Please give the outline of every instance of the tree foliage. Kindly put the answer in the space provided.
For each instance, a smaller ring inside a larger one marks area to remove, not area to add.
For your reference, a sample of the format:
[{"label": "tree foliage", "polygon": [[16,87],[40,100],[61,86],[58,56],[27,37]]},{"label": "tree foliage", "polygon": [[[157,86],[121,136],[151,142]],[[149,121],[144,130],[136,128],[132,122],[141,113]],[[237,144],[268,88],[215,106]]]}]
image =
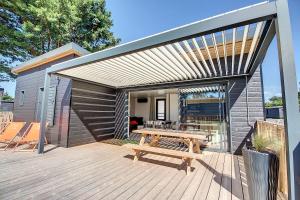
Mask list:
[{"label": "tree foliage", "polygon": [[37,56],[64,45],[70,42],[74,42],[93,52],[99,50],[118,44],[120,39],[116,38],[110,30],[113,25],[110,12],[105,9],[105,0],[13,0],[1,0],[0,3],[0,46],[0,73],[11,76],[9,67],[12,63],[23,61],[31,57]]},{"label": "tree foliage", "polygon": [[10,96],[6,91],[2,97],[2,100],[7,101],[13,101],[14,99],[14,98]]},{"label": "tree foliage", "polygon": [[276,96],[274,96],[270,98],[268,102],[266,102],[265,106],[268,107],[281,106],[283,105],[282,101],[282,97]]}]

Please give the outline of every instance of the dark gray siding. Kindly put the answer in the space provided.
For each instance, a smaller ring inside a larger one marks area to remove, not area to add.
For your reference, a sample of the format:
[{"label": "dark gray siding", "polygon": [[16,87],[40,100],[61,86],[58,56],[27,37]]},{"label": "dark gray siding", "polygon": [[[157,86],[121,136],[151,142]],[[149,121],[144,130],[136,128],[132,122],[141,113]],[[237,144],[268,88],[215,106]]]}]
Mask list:
[{"label": "dark gray siding", "polygon": [[1,101],[0,106],[0,111],[11,111],[12,113],[14,106],[14,102],[12,101]]},{"label": "dark gray siding", "polygon": [[54,126],[51,126],[48,128],[47,135],[52,144],[56,144],[60,146],[67,147],[67,142],[69,123],[70,101],[71,91],[72,81],[69,79],[61,77],[60,76],[56,83],[57,85],[57,89],[55,102],[54,117]]},{"label": "dark gray siding", "polygon": [[74,80],[72,82],[72,94],[70,116],[69,136],[68,141],[68,145],[69,147],[93,142],[101,140],[109,137],[113,137],[114,132],[115,128],[115,105],[116,93],[115,89]]},{"label": "dark gray siding", "polygon": [[[229,97],[228,96],[229,105],[230,135],[232,143],[231,146],[231,151],[237,154],[240,154],[242,149],[245,144],[246,139],[254,132],[253,128],[256,121],[264,119],[264,115],[262,87],[262,83],[261,79],[260,68],[257,68],[254,74],[248,80],[244,77],[240,78],[230,78],[223,81],[228,81]],[[123,138],[127,137],[128,117],[128,107],[127,94],[124,89],[117,92],[116,111],[116,125],[115,138]],[[176,87],[189,86],[194,86],[186,83],[176,84]],[[246,89],[246,81],[248,81],[248,93],[247,95]],[[162,87],[152,86],[151,89],[159,89]],[[140,90],[150,89],[145,87],[141,87]],[[206,82],[199,82],[194,85],[204,83]],[[248,96],[248,103],[246,97],[247,97]]]},{"label": "dark gray siding", "polygon": [[[14,103],[14,121],[21,121],[30,122],[37,121],[36,116],[38,98],[38,94],[39,88],[44,87],[44,80],[46,68],[50,67],[52,65],[77,57],[76,55],[70,55],[65,57],[38,67],[31,70],[28,70],[19,74],[16,80],[15,105]],[[67,96],[70,95],[70,80],[65,78],[61,78],[57,79],[54,75],[51,80],[51,85],[57,85],[56,105],[55,109],[54,122],[55,122],[54,126],[48,129],[47,137],[48,137],[50,143],[66,146],[66,137],[68,132],[69,110],[70,98]],[[20,93],[23,89],[25,92],[24,105],[19,104]]]},{"label": "dark gray siding", "polygon": [[258,68],[253,75],[248,81],[248,112],[247,109],[247,101],[246,80],[245,78],[231,79],[229,82],[229,96],[230,118],[230,127],[232,142],[232,151],[237,154],[240,154],[243,146],[245,145],[246,139],[250,137],[253,132],[253,128],[256,120],[263,120],[264,118],[262,87],[260,71],[260,68]]},{"label": "dark gray siding", "polygon": [[124,139],[128,137],[128,96],[128,92],[127,92],[123,90],[117,90],[116,103],[116,122],[115,126],[116,126],[115,134],[115,138],[120,139]]}]

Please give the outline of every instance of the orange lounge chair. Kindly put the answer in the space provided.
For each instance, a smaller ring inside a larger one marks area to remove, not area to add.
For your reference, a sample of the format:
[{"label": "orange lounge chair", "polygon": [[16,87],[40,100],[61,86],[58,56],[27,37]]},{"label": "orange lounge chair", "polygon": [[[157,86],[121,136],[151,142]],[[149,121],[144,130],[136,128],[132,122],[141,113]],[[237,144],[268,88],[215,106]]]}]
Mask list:
[{"label": "orange lounge chair", "polygon": [[0,143],[4,143],[8,144],[13,140],[14,140],[26,123],[24,122],[11,122],[5,129],[3,133],[0,136]]},{"label": "orange lounge chair", "polygon": [[[19,145],[28,144],[33,144],[34,146],[32,150],[34,150],[36,147],[39,141],[40,125],[40,123],[36,122],[31,122],[29,126],[21,138],[17,143],[14,148],[14,151]],[[47,140],[45,136],[45,142],[47,145]]]}]

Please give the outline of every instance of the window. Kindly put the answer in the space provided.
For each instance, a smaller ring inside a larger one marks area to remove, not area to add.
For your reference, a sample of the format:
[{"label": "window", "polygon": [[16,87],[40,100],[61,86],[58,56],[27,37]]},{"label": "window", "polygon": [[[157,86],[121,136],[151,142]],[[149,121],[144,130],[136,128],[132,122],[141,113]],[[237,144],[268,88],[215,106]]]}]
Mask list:
[{"label": "window", "polygon": [[24,104],[25,92],[25,91],[22,90],[20,93],[19,104],[21,106],[25,105]]},{"label": "window", "polygon": [[156,119],[159,120],[165,120],[166,118],[166,100],[164,99],[157,99],[156,102]]}]

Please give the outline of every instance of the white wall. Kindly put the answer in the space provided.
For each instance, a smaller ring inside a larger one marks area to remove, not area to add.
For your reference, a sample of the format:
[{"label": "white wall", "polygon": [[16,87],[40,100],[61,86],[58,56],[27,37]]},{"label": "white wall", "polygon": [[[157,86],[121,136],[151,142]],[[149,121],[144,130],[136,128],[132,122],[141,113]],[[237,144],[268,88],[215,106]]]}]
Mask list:
[{"label": "white wall", "polygon": [[[169,120],[174,121],[178,121],[178,94],[168,94],[165,96],[158,96],[154,97],[154,102],[152,102],[153,104],[154,112],[156,112],[156,99],[166,98],[166,119]],[[145,121],[149,120],[150,110],[151,97],[146,98],[148,99],[147,103],[138,103],[136,97],[133,98],[131,98],[130,107],[130,114],[139,117],[143,117],[144,122]],[[154,117],[156,116],[156,113],[153,113]]]},{"label": "white wall", "polygon": [[170,111],[170,120],[173,121],[178,121],[178,114],[179,116],[178,109],[178,94],[170,94],[170,107],[169,105]]},{"label": "white wall", "polygon": [[150,99],[148,96],[147,100],[148,99],[147,103],[139,103],[137,102],[137,98],[133,98],[135,102],[135,116],[139,117],[143,117],[144,122],[145,121],[149,120],[150,106]]}]

